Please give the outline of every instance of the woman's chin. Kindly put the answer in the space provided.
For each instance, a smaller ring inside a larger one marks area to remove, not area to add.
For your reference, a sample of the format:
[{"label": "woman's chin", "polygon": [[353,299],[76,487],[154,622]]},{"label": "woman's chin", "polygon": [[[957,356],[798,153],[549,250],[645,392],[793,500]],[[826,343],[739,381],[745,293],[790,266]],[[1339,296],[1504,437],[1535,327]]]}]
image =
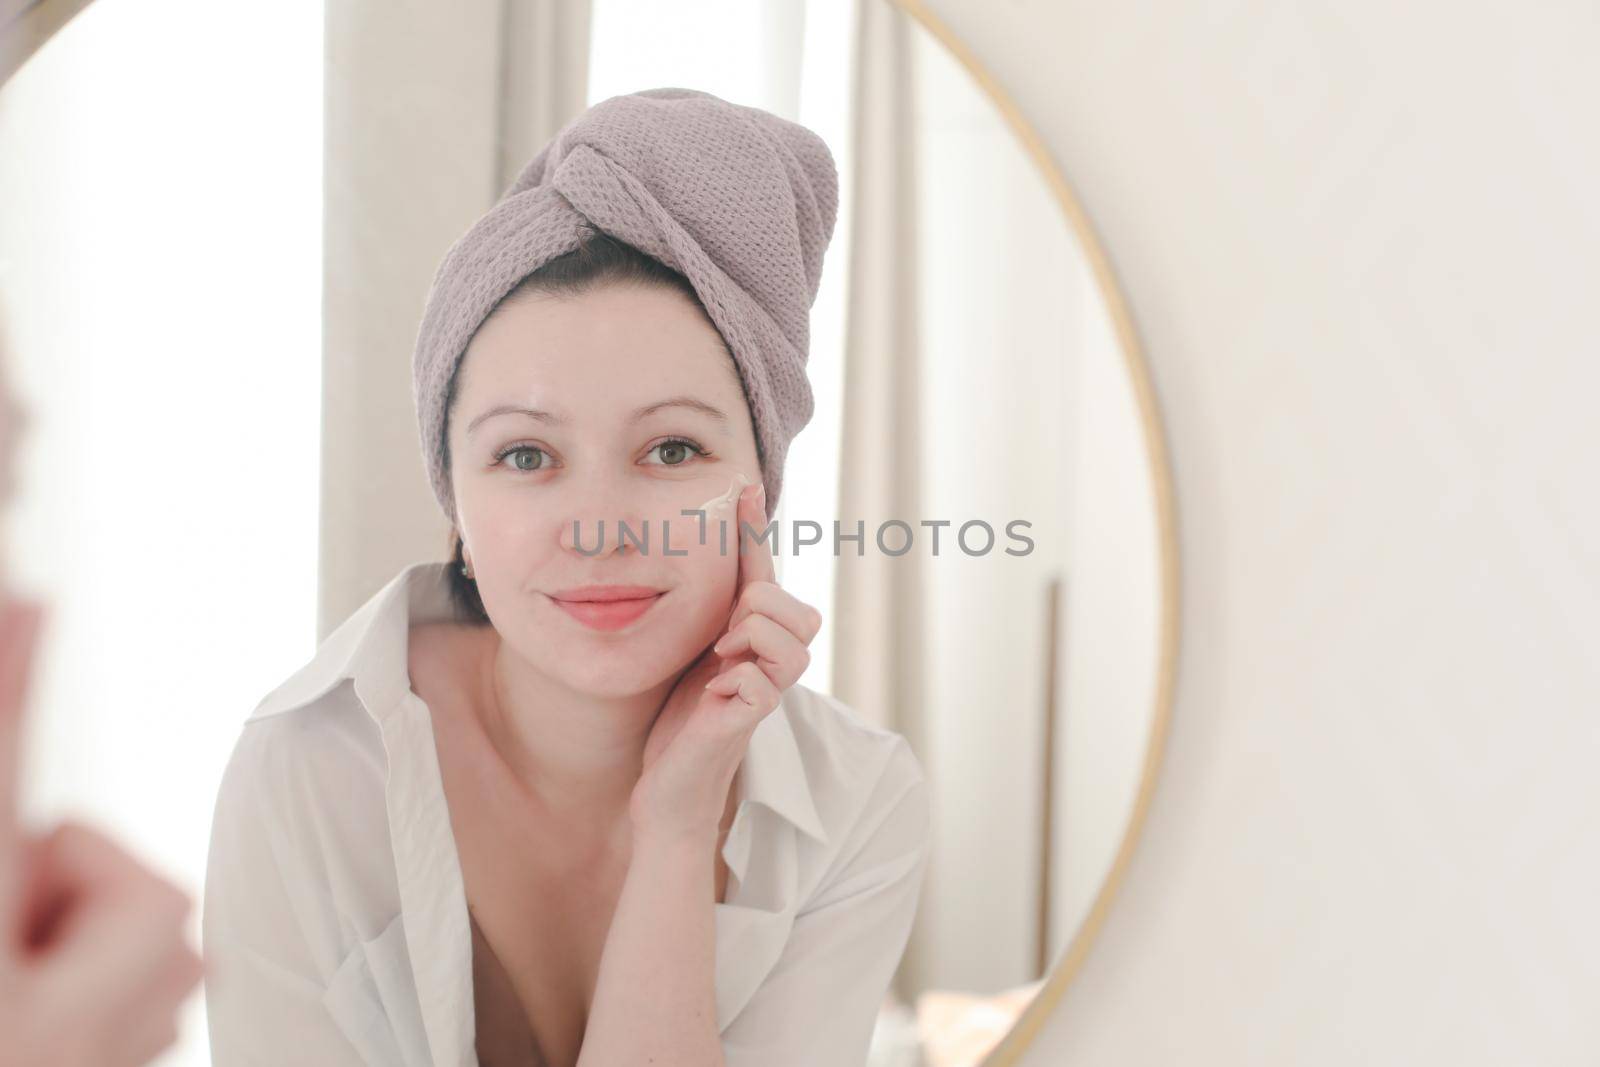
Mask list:
[{"label": "woman's chin", "polygon": [[562,648],[552,656],[552,647],[548,644],[540,657],[542,669],[572,690],[597,697],[620,699],[638,695],[657,687],[681,673],[693,659],[693,650],[662,646],[660,642],[581,642],[562,642]]}]

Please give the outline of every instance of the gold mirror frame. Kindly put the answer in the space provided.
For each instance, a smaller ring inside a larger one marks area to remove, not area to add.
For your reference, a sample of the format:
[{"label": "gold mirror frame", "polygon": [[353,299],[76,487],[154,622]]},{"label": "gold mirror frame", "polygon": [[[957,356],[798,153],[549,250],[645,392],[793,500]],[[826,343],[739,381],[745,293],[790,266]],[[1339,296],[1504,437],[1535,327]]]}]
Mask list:
[{"label": "gold mirror frame", "polygon": [[21,7],[9,20],[0,25],[0,88],[8,81],[14,73],[60,29],[89,4],[89,0],[21,0]]},{"label": "gold mirror frame", "polygon": [[[1179,638],[1179,565],[1172,477],[1164,430],[1145,359],[1125,300],[1103,247],[1080,202],[1045,145],[1012,98],[961,40],[919,0],[887,0],[938,39],[988,96],[1023,145],[1056,198],[1089,263],[1098,292],[1109,311],[1137,403],[1152,476],[1160,547],[1161,597],[1158,672],[1154,712],[1138,793],[1125,831],[1109,871],[1089,911],[1045,983],[1011,1029],[983,1061],[983,1067],[1015,1067],[1081,967],[1109,911],[1145,823],[1170,726]],[[23,0],[25,6],[0,28],[0,88],[57,32],[93,0]]]},{"label": "gold mirror frame", "polygon": [[1048,978],[1010,1030],[982,1061],[982,1067],[1016,1067],[1081,967],[1122,885],[1132,853],[1144,826],[1164,752],[1171,717],[1179,639],[1179,563],[1173,483],[1164,430],[1146,362],[1127,305],[1103,247],[1078,198],[1038,134],[1003,87],[953,31],[918,0],[887,0],[937,38],[993,103],[1035,163],[1061,207],[1091,269],[1096,288],[1108,311],[1135,395],[1150,467],[1158,531],[1161,601],[1156,695],[1139,788],[1128,823],[1110,868],[1092,906]]}]

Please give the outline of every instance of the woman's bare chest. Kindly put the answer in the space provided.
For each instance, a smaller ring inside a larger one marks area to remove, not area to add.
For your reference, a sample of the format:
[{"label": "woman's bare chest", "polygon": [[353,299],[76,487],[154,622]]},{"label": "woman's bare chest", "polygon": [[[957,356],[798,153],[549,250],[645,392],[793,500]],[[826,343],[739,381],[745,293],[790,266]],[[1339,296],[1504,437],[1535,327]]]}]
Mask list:
[{"label": "woman's bare chest", "polygon": [[[464,802],[457,844],[474,935],[473,956],[474,997],[479,1060],[483,1067],[573,1067],[578,1059],[597,990],[602,956],[626,879],[627,862],[585,864],[540,857],[550,849],[549,841],[506,824],[503,813],[475,809],[473,801]],[[725,898],[729,871],[720,856],[715,857],[715,900]]]},{"label": "woman's bare chest", "polygon": [[520,1052],[512,1058],[479,1057],[483,1065],[568,1067],[576,1061],[598,978],[601,955],[626,875],[626,857],[600,852],[553,827],[541,825],[512,783],[486,772],[472,760],[459,758],[447,741],[440,750],[440,766],[474,939],[473,966],[480,1046]]},{"label": "woman's bare chest", "polygon": [[534,826],[514,808],[514,797],[498,803],[496,790],[466,773],[468,769],[442,755],[441,762],[473,935],[474,1002],[477,1008],[480,1063],[487,1067],[534,1064],[565,1067],[576,1062],[598,978],[600,960],[625,875],[625,863],[583,864],[548,829]]},{"label": "woman's bare chest", "polygon": [[467,876],[469,909],[472,917],[474,997],[480,1063],[485,1067],[523,1067],[531,1063],[546,1067],[569,1067],[577,1061],[597,983],[600,959],[615,903],[614,895],[597,894],[594,900],[575,903],[556,896],[536,881],[520,889],[507,884],[503,873],[480,868]]},{"label": "woman's bare chest", "polygon": [[[473,989],[479,1061],[485,1067],[569,1067],[576,1062],[597,986],[601,958],[625,880],[631,848],[626,834],[611,833],[607,842],[590,833],[549,825],[475,725],[461,688],[440,665],[440,649],[420,642],[413,645],[412,685],[430,708],[438,763],[472,928]],[[729,873],[720,855],[720,836],[717,854],[706,858],[714,867],[715,900],[724,901]],[[731,790],[722,829],[731,826],[735,799]]]}]

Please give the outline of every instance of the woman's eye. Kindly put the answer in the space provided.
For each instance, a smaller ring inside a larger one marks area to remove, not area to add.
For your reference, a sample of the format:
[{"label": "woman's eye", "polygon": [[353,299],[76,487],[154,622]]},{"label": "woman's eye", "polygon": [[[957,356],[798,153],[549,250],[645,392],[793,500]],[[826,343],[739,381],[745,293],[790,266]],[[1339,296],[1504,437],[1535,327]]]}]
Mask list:
[{"label": "woman's eye", "polygon": [[544,465],[542,459],[536,461],[532,457],[544,457],[544,450],[531,446],[516,446],[503,450],[495,456],[498,464],[508,456],[513,457],[512,462],[513,469],[527,471],[542,469]]},{"label": "woman's eye", "polygon": [[660,465],[672,466],[683,465],[692,455],[705,456],[709,454],[705,449],[687,439],[675,438],[660,443],[652,447],[651,452],[661,454],[663,461]]}]

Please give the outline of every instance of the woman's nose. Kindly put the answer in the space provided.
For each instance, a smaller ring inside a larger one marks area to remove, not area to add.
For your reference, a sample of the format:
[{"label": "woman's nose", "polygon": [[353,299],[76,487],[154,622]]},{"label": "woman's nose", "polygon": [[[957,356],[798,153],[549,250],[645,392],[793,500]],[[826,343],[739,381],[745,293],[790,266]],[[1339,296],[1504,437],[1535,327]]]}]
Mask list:
[{"label": "woman's nose", "polygon": [[589,556],[629,550],[650,554],[658,552],[662,531],[661,517],[654,514],[647,495],[620,479],[606,479],[577,489],[564,513],[560,535],[562,548]]}]

